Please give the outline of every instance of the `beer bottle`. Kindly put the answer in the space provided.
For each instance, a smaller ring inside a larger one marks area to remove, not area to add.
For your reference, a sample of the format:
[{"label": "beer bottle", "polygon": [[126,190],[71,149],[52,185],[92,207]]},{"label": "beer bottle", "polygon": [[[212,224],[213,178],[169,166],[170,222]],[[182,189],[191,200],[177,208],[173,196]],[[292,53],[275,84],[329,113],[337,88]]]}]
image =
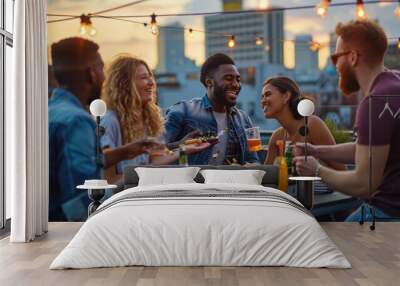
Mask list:
[{"label": "beer bottle", "polygon": [[179,146],[179,165],[184,166],[188,166],[188,158],[186,153],[185,152],[185,147],[183,144]]}]

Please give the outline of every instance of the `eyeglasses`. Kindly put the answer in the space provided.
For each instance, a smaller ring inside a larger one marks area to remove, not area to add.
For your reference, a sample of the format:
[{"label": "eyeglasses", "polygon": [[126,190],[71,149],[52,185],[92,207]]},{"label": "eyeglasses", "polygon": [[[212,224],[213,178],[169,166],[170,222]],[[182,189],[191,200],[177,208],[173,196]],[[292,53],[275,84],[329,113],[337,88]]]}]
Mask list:
[{"label": "eyeglasses", "polygon": [[345,51],[347,52],[343,52],[332,54],[330,57],[333,64],[334,65],[336,66],[337,62],[339,58],[340,57],[348,54],[352,52],[350,51]]}]

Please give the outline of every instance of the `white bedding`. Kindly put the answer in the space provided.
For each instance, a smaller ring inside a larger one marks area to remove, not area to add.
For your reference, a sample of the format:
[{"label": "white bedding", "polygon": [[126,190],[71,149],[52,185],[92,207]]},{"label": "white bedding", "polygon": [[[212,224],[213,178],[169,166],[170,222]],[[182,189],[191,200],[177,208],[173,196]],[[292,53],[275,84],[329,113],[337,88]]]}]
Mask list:
[{"label": "white bedding", "polygon": [[50,269],[108,267],[134,265],[158,266],[271,266],[351,268],[350,264],[341,252],[330,239],[314,218],[296,207],[278,200],[246,197],[202,197],[144,198],[114,202],[129,195],[146,194],[136,192],[155,191],[182,190],[203,192],[212,191],[244,191],[260,190],[273,197],[281,198],[300,204],[292,197],[275,189],[252,185],[224,184],[181,184],[174,185],[137,187],[126,190],[110,198],[101,205],[98,213],[89,218],[72,240],[51,264]]}]

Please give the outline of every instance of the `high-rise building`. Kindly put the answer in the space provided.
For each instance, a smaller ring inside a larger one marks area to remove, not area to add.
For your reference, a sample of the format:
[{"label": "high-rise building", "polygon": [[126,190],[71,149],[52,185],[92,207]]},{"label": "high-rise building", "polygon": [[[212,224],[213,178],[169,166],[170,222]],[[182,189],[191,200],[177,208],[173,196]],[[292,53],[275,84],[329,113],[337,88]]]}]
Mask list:
[{"label": "high-rise building", "polygon": [[166,26],[168,27],[160,27],[157,41],[158,63],[156,69],[157,73],[174,73],[182,71],[186,71],[196,69],[194,62],[185,56],[185,47],[184,32],[183,27],[179,22]]},{"label": "high-rise building", "polygon": [[[206,43],[206,57],[219,52],[225,53],[231,56],[236,63],[245,65],[263,62],[283,65],[283,50],[284,28],[284,15],[283,11],[275,11],[273,12],[258,12],[238,14],[230,14],[206,16],[205,19]],[[227,44],[230,38],[229,35],[234,35],[236,43],[235,48],[229,48]],[[227,11],[230,6],[226,2],[242,2],[240,1],[224,1],[224,6]],[[256,45],[256,38],[261,38],[264,43]]]},{"label": "high-rise building", "polygon": [[319,72],[318,63],[318,52],[310,50],[310,44],[313,40],[311,35],[297,35],[295,38],[295,72],[297,76],[304,77],[317,77]]}]

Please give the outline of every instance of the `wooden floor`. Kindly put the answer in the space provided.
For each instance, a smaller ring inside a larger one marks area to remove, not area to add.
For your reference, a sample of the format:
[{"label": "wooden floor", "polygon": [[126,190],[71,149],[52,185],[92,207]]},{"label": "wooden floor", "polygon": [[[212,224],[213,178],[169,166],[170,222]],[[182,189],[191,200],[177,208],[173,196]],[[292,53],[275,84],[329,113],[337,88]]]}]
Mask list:
[{"label": "wooden floor", "polygon": [[138,285],[142,286],[159,285],[175,286],[182,285],[296,285],[385,285],[400,285],[400,223],[378,223],[375,232],[370,231],[367,225],[361,226],[355,223],[322,223],[323,227],[331,238],[343,252],[354,268],[348,270],[328,269],[311,269],[280,267],[133,267],[78,270],[48,270],[50,263],[63,248],[80,227],[80,223],[50,223],[49,233],[43,237],[29,244],[10,244],[7,237],[0,241],[0,286],[35,285],[66,285],[70,286],[81,285]]}]

